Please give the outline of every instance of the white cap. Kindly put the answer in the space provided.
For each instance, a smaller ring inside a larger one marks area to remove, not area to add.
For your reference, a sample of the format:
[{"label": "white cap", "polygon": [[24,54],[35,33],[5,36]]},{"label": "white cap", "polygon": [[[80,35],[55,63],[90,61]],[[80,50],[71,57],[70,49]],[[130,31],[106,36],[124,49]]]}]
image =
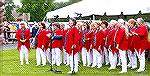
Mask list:
[{"label": "white cap", "polygon": [[[27,23],[25,21],[21,21],[19,25],[24,24],[26,29],[27,27],[28,29]],[[21,28],[21,26],[18,27]]]},{"label": "white cap", "polygon": [[115,20],[112,20],[111,19],[110,24],[116,24],[119,23]]},{"label": "white cap", "polygon": [[119,23],[124,24],[126,22],[122,19],[118,19],[118,21]]}]

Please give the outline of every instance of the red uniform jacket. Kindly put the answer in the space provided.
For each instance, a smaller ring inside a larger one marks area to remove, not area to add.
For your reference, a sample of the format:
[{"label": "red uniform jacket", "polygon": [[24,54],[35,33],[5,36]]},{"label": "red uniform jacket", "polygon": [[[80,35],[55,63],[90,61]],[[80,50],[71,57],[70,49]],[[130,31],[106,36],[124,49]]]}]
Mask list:
[{"label": "red uniform jacket", "polygon": [[62,45],[64,45],[64,49],[66,50],[66,44],[68,39],[68,35],[69,29],[68,29],[64,31],[63,34],[64,38],[63,36],[63,41]]},{"label": "red uniform jacket", "polygon": [[83,36],[83,31],[80,31],[79,34],[79,42],[78,40],[79,45],[78,43],[79,47],[77,47],[79,51],[80,52],[81,52],[83,45],[82,41],[83,42],[82,40]]},{"label": "red uniform jacket", "polygon": [[127,52],[128,48],[128,37],[126,36],[125,29],[124,27],[120,27],[118,30],[117,34],[116,35],[116,44],[119,44],[119,49],[124,50],[126,50]]},{"label": "red uniform jacket", "polygon": [[[140,48],[140,37],[136,35],[133,35],[133,37],[131,41],[131,44],[129,45],[133,46],[134,49],[139,50]],[[134,32],[137,32],[138,30],[138,28],[136,28]]]},{"label": "red uniform jacket", "polygon": [[138,33],[139,42],[141,43],[139,43],[141,51],[141,53],[148,48],[148,31],[146,25],[143,25],[139,26],[137,30],[136,31],[137,35]]},{"label": "red uniform jacket", "polygon": [[108,46],[112,46],[109,48],[111,49],[113,54],[119,51],[115,48],[117,47],[114,47],[114,38],[117,28],[114,29],[111,29],[107,36],[108,44]]},{"label": "red uniform jacket", "polygon": [[37,37],[37,48],[41,48],[42,50],[42,45],[44,45],[44,41],[46,40],[44,40],[46,36],[46,30],[44,29],[45,30],[40,30],[40,32]]},{"label": "red uniform jacket", "polygon": [[[58,48],[62,49],[62,40],[53,40],[52,44],[52,48]],[[63,34],[61,30],[59,29],[53,34],[56,35],[63,36]]]},{"label": "red uniform jacket", "polygon": [[[26,40],[24,44],[29,51],[30,45],[30,39],[29,41],[30,37],[30,33],[29,29],[25,29],[24,33],[24,37]],[[20,28],[18,31],[17,29],[16,36],[16,37],[18,41],[18,48],[17,46],[18,50],[20,50],[22,44],[23,43],[19,40],[22,39],[22,34],[21,36],[22,30]]]},{"label": "red uniform jacket", "polygon": [[103,41],[105,41],[104,45],[108,50],[108,36],[111,31],[110,30],[112,29],[109,28],[105,30],[104,33],[105,40]]},{"label": "red uniform jacket", "polygon": [[44,38],[43,41],[44,39],[43,43],[44,47],[45,50],[49,48],[50,46],[50,39],[51,38],[47,37],[47,33],[48,34],[52,32],[50,30],[46,30],[44,35],[46,35],[42,37]]},{"label": "red uniform jacket", "polygon": [[64,46],[65,36],[67,31],[65,30],[61,30],[63,38],[61,40],[61,46]]},{"label": "red uniform jacket", "polygon": [[72,54],[72,45],[75,44],[76,46],[76,47],[73,51],[75,51],[73,53],[74,55],[79,51],[77,47],[79,47],[78,46],[79,34],[79,30],[75,27],[73,27],[69,29],[68,32],[68,36],[66,40],[67,40],[66,43],[66,51],[70,56]]},{"label": "red uniform jacket", "polygon": [[[92,40],[93,40],[92,44],[92,48],[98,49],[96,50],[99,51],[103,50],[104,37],[104,33],[103,30],[101,30],[97,32],[96,35],[96,45],[93,44],[95,44],[94,41],[94,31],[93,34]],[[101,50],[98,50],[99,46],[101,46]]]},{"label": "red uniform jacket", "polygon": [[[134,52],[134,48],[132,42],[132,40],[133,36],[129,36],[128,41],[128,48],[133,54]],[[132,32],[133,32],[137,29],[134,27],[130,29],[129,33],[132,34]]]},{"label": "red uniform jacket", "polygon": [[92,43],[92,34],[90,30],[84,33],[85,37],[85,45],[84,46],[87,50],[88,52],[90,48],[90,44]]}]

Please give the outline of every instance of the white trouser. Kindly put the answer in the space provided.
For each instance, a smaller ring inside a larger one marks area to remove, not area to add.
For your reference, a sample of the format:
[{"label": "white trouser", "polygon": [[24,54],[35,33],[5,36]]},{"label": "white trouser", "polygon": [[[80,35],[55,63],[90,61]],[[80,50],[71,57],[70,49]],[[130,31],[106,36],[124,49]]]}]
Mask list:
[{"label": "white trouser", "polygon": [[77,55],[78,53],[78,62],[80,62],[80,53],[78,51]]},{"label": "white trouser", "polygon": [[44,65],[46,65],[46,52],[42,52],[44,51],[40,48],[37,48],[36,51],[36,57],[37,65],[38,65],[42,64],[40,62],[41,62],[41,57],[42,59],[42,63]]},{"label": "white trouser", "polygon": [[67,53],[65,49],[63,49],[63,63],[66,64],[67,64]]},{"label": "white trouser", "polygon": [[119,54],[121,59],[122,67],[122,71],[127,71],[127,64],[126,51],[124,50],[120,50],[119,48]]},{"label": "white trouser", "polygon": [[27,63],[28,61],[28,50],[25,45],[21,45],[20,54],[20,60],[23,64],[24,58],[24,56]]},{"label": "white trouser", "polygon": [[[75,54],[73,59],[73,53],[69,56],[70,60],[70,63],[71,71],[78,72],[78,53]],[[73,63],[73,61],[74,61],[74,62]]]},{"label": "white trouser", "polygon": [[[86,62],[89,67],[90,66],[92,62],[92,54],[90,50],[89,51],[85,48],[83,46],[82,51],[82,59],[83,65],[86,65]],[[86,60],[87,60],[88,61],[86,61]]]},{"label": "white trouser", "polygon": [[83,47],[82,50],[82,59],[83,65],[86,65],[86,56],[87,58],[86,53],[87,52],[86,48]]},{"label": "white trouser", "polygon": [[128,53],[129,63],[127,64],[131,65],[132,69],[133,68],[137,67],[137,61],[136,52],[132,53],[129,49],[127,52]]},{"label": "white trouser", "polygon": [[97,66],[95,65],[99,66],[102,66],[102,53],[100,53],[95,49],[93,49],[93,65],[91,66]]},{"label": "white trouser", "polygon": [[109,62],[108,49],[107,51],[106,47],[104,47],[104,56],[106,64],[110,63]]},{"label": "white trouser", "polygon": [[112,50],[109,49],[109,58],[110,64],[111,66],[109,67],[116,68],[117,62],[117,54],[115,52],[113,55]]},{"label": "white trouser", "polygon": [[46,51],[46,56],[49,63],[51,64],[51,53],[49,47]]},{"label": "white trouser", "polygon": [[136,49],[136,53],[138,57],[140,64],[140,65],[139,69],[144,70],[145,70],[145,49],[140,55],[141,48],[138,53]]},{"label": "white trouser", "polygon": [[121,65],[121,58],[119,52],[117,52],[117,65]]},{"label": "white trouser", "polygon": [[67,54],[67,65],[70,65],[70,57],[68,53]]},{"label": "white trouser", "polygon": [[93,57],[92,52],[91,50],[90,52],[90,48],[88,52],[86,52],[87,56],[87,64],[89,67],[92,63],[93,59],[92,55]]},{"label": "white trouser", "polygon": [[56,63],[57,66],[60,66],[62,60],[60,59],[62,58],[61,55],[61,50],[58,48],[52,48],[52,65],[54,65]]}]

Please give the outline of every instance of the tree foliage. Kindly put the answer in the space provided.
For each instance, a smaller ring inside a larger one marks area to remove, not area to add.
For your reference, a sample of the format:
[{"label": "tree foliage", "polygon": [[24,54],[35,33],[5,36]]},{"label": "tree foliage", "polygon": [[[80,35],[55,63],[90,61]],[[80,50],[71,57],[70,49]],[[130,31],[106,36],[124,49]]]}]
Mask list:
[{"label": "tree foliage", "polygon": [[44,18],[47,12],[55,10],[60,8],[71,4],[82,0],[71,0],[68,2],[66,2],[54,3],[54,0],[21,0],[21,3],[24,5],[22,7],[17,9],[17,12],[24,13],[30,13],[30,18],[31,20],[29,21],[42,21]]},{"label": "tree foliage", "polygon": [[5,8],[5,12],[4,16],[6,16],[6,19],[9,21],[13,21],[14,19],[13,15],[12,17],[12,11],[14,7],[15,9],[15,6],[12,0],[6,0]]}]

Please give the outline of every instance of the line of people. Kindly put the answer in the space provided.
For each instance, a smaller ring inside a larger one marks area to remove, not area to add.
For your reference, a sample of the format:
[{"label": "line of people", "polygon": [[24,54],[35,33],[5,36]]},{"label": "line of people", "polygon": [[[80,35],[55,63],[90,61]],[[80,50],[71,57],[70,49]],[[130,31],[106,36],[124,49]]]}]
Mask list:
[{"label": "line of people", "polygon": [[[139,68],[136,72],[141,72],[145,70],[145,51],[148,47],[148,31],[144,21],[142,18],[138,18],[137,20],[131,19],[127,22],[122,19],[118,19],[118,21],[114,20],[111,20],[109,24],[107,21],[91,22],[93,23],[83,22],[77,22],[74,18],[70,18],[69,23],[70,28],[66,29],[64,29],[65,25],[64,24],[60,24],[54,23],[52,26],[52,30],[48,30],[48,26],[47,28],[44,23],[40,23],[36,38],[37,43],[36,50],[36,62],[38,67],[41,63],[41,58],[42,60],[42,66],[46,66],[46,57],[50,64],[59,66],[63,63],[67,65],[66,66],[70,65],[71,69],[72,70],[67,73],[72,73],[72,71],[77,72],[78,72],[78,64],[80,61],[80,53],[82,57],[81,56],[83,66],[100,68],[104,65],[102,64],[109,65],[110,63],[110,68],[108,68],[109,70],[116,69],[116,66],[121,65],[122,69],[120,73],[126,73],[127,71],[127,67],[131,67],[131,69],[136,69],[138,66],[137,67],[138,59],[140,64]],[[21,23],[21,29],[17,31],[16,36],[18,40],[18,48],[20,51],[20,57],[21,65],[23,65],[23,61],[24,55],[25,53],[26,64],[29,64],[28,59],[28,52],[30,45],[30,40],[29,42],[30,34],[29,29],[25,29],[25,23]],[[52,39],[54,36],[60,36],[63,38],[57,39]],[[52,50],[50,53],[50,45],[52,45]],[[50,44],[51,39],[53,44]]]}]

